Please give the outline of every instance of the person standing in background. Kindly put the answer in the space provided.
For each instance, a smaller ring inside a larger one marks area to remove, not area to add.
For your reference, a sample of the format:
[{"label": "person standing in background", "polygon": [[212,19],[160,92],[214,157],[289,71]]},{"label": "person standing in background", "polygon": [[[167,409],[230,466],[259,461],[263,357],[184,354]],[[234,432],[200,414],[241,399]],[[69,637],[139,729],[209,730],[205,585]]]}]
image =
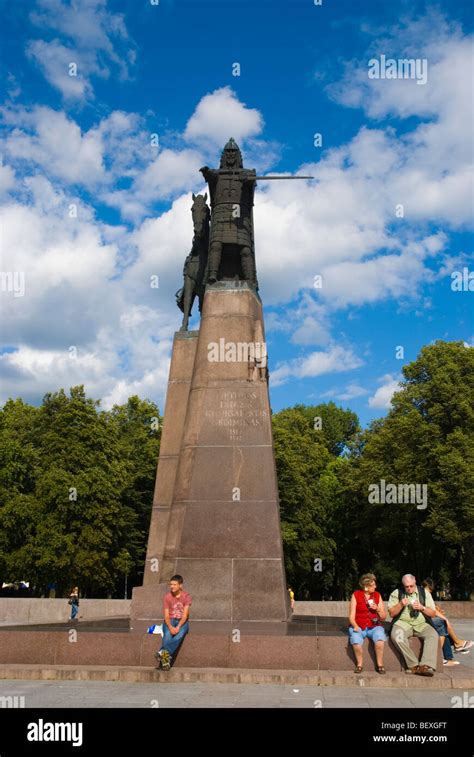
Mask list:
[{"label": "person standing in background", "polygon": [[294,592],[291,587],[288,587],[288,589],[290,600],[290,607],[291,611],[294,611],[295,598],[294,597]]},{"label": "person standing in background", "polygon": [[70,620],[76,620],[78,612],[79,604],[79,590],[77,586],[72,588],[69,596],[69,600],[68,604],[71,605],[71,613]]}]

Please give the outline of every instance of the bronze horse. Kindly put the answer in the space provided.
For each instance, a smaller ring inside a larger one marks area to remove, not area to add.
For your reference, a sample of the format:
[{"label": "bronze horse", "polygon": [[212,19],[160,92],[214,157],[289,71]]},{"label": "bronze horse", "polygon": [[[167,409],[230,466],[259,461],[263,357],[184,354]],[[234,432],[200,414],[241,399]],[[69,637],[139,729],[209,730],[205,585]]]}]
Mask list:
[{"label": "bronze horse", "polygon": [[191,209],[194,229],[194,234],[191,251],[186,258],[183,269],[184,285],[175,295],[178,306],[183,312],[183,320],[180,331],[188,331],[188,323],[194,301],[197,295],[199,303],[199,312],[202,311],[205,287],[204,278],[208,258],[209,238],[210,210],[207,204],[207,195],[196,195],[192,194],[193,204]]}]

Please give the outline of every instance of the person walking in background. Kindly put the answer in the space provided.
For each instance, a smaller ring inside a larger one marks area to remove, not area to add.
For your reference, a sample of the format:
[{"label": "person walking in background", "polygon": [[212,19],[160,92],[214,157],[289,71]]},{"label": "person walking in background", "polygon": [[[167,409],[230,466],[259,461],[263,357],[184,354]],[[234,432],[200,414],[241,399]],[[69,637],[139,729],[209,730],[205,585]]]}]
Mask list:
[{"label": "person walking in background", "polygon": [[[442,608],[435,604],[436,615],[431,621],[441,637],[444,637],[443,650],[443,664],[447,666],[454,666],[460,664],[459,662],[454,660],[450,639],[453,641],[455,652],[467,652],[474,642],[460,639],[455,632],[453,626],[443,612]],[[421,583],[426,591],[432,594],[434,590],[435,584],[432,578],[428,577]]]},{"label": "person walking in background", "polygon": [[189,630],[189,625],[188,620],[190,607],[192,602],[191,597],[182,587],[183,583],[183,578],[179,575],[174,575],[170,581],[170,592],[164,595],[163,604],[163,611],[164,615],[162,644],[160,650],[155,652],[155,656],[158,661],[158,666],[165,670],[169,670],[171,666],[172,656],[177,650]]},{"label": "person walking in background", "polygon": [[79,604],[79,590],[77,586],[72,588],[69,596],[69,600],[68,604],[71,605],[71,611],[70,620],[76,620],[78,612]]},{"label": "person walking in background", "polygon": [[349,641],[353,648],[356,660],[355,673],[361,673],[363,669],[363,646],[364,640],[367,636],[374,644],[376,659],[376,669],[378,673],[385,674],[385,669],[383,663],[384,646],[386,637],[382,623],[385,619],[386,615],[383,601],[380,593],[376,591],[376,578],[374,574],[368,573],[361,576],[359,583],[361,588],[353,592],[349,606]]}]

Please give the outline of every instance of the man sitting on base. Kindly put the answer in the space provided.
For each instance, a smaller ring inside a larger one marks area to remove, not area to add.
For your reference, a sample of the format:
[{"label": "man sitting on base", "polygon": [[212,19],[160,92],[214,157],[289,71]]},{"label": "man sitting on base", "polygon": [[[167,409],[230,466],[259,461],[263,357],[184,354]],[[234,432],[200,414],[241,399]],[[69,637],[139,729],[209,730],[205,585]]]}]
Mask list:
[{"label": "man sitting on base", "polygon": [[154,653],[159,665],[164,670],[169,670],[171,666],[171,657],[177,650],[189,629],[188,619],[191,602],[191,596],[182,589],[183,579],[181,575],[174,575],[170,581],[170,592],[164,595],[163,604],[163,611],[164,615],[163,626],[163,636],[161,649]]},{"label": "man sitting on base", "polygon": [[[416,579],[412,574],[407,574],[402,577],[402,588],[393,590],[388,601],[388,608],[392,621],[391,639],[403,655],[407,666],[406,673],[412,673],[424,676],[433,676],[437,665],[438,643],[438,633],[430,623],[430,619],[436,615],[435,605],[431,594],[416,584]],[[420,661],[418,661],[409,644],[409,640],[411,636],[421,637],[423,641],[423,649]]]}]

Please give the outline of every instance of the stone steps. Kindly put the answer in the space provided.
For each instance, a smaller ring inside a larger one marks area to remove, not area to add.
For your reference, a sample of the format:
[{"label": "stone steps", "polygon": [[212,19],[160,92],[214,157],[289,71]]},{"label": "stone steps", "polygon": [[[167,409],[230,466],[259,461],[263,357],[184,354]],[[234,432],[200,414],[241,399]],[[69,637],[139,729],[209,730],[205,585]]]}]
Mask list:
[{"label": "stone steps", "polygon": [[351,671],[329,670],[309,671],[221,668],[173,668],[167,672],[150,667],[119,666],[59,665],[54,666],[46,665],[0,664],[0,680],[77,681],[111,681],[129,683],[225,683],[257,684],[306,685],[331,687],[424,689],[437,690],[468,690],[474,688],[474,677],[470,669],[437,672],[432,678],[395,673],[380,675],[371,670],[356,675]]}]

